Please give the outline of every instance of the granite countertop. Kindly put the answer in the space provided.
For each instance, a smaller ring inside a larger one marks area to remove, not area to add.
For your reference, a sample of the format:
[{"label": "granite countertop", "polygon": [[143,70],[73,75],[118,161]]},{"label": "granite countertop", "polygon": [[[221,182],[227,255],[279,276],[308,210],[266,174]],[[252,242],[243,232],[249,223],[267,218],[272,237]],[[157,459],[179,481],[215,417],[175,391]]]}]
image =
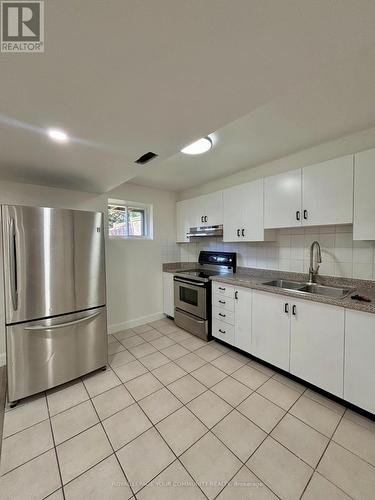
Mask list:
[{"label": "granite countertop", "polygon": [[[231,275],[214,276],[210,278],[213,281],[226,283],[235,286],[241,286],[291,297],[298,299],[307,300],[375,314],[375,281],[365,280],[360,280],[323,276],[317,276],[317,283],[323,285],[345,287],[353,290],[347,297],[340,299],[309,293],[304,294],[291,290],[286,290],[262,284],[266,281],[278,279],[282,279],[294,281],[307,282],[308,278],[307,274],[249,268],[238,267],[237,272]],[[173,273],[178,271],[198,267],[198,263],[177,262],[173,263],[163,264],[163,271]],[[353,293],[366,296],[370,298],[372,302],[362,302],[350,299]]]}]

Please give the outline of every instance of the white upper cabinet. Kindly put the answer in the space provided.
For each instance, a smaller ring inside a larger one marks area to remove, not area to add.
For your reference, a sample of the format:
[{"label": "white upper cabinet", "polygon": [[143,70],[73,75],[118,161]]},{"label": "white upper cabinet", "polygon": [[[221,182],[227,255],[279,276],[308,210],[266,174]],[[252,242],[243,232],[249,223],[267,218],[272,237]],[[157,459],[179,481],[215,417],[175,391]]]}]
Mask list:
[{"label": "white upper cabinet", "polygon": [[343,394],[344,343],[344,322],[345,312],[343,308],[301,300],[292,299],[291,320],[291,336],[290,369],[291,373],[325,390],[342,398]]},{"label": "white upper cabinet", "polygon": [[210,226],[219,225],[223,224],[223,191],[215,192],[200,197],[201,201],[199,205],[203,207],[203,213],[202,215],[204,218],[203,226]]},{"label": "white upper cabinet", "polygon": [[375,149],[364,151],[355,155],[354,195],[354,213],[353,236],[353,240],[375,240],[375,196],[374,192],[375,180]]},{"label": "white upper cabinet", "polygon": [[191,215],[190,200],[184,200],[176,203],[176,212],[177,210],[176,219],[177,224],[176,235],[176,242],[189,242],[187,235],[191,226]]},{"label": "white upper cabinet", "polygon": [[[238,241],[261,241],[265,240],[265,235],[263,221],[263,178],[255,181],[224,190],[223,194],[224,214],[224,222],[223,241],[229,242]],[[273,234],[266,234],[266,238],[272,238]]]},{"label": "white upper cabinet", "polygon": [[264,178],[264,228],[281,228],[299,226],[301,225],[302,211],[301,202],[302,170],[298,169],[270,177]]},{"label": "white upper cabinet", "polygon": [[351,224],[353,221],[353,155],[350,155],[302,168],[302,225],[319,225],[342,224]]}]

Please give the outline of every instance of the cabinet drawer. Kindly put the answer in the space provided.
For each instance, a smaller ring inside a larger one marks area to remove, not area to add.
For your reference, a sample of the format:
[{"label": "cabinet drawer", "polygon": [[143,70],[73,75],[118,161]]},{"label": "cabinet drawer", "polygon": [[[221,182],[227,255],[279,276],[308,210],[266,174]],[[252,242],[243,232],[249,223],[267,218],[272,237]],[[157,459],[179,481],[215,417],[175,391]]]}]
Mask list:
[{"label": "cabinet drawer", "polygon": [[222,309],[214,306],[212,310],[212,317],[218,320],[218,321],[222,321],[229,324],[234,325],[234,313],[233,311],[225,310]]},{"label": "cabinet drawer", "polygon": [[216,307],[230,311],[234,311],[234,299],[219,295],[213,295],[212,304],[213,307]]},{"label": "cabinet drawer", "polygon": [[234,298],[234,287],[231,286],[224,283],[213,282],[212,290],[214,295],[221,295],[225,296],[229,298]]},{"label": "cabinet drawer", "polygon": [[223,322],[224,321],[218,321],[218,320],[214,318],[213,320],[212,331],[212,336],[216,338],[220,339],[228,343],[233,345],[234,343],[234,326]]}]

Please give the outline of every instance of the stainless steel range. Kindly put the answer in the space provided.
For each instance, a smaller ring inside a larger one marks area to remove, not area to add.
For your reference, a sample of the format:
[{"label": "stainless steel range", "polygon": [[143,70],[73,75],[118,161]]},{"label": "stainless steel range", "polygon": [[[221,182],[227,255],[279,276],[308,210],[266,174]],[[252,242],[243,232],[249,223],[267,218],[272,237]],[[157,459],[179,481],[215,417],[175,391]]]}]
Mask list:
[{"label": "stainless steel range", "polygon": [[175,323],[182,328],[200,337],[205,340],[209,340],[211,333],[211,288],[212,282],[209,278],[216,275],[231,274],[236,271],[236,253],[230,252],[215,252],[201,251],[198,258],[199,266],[196,268],[177,272],[174,276],[174,294],[175,316]]}]

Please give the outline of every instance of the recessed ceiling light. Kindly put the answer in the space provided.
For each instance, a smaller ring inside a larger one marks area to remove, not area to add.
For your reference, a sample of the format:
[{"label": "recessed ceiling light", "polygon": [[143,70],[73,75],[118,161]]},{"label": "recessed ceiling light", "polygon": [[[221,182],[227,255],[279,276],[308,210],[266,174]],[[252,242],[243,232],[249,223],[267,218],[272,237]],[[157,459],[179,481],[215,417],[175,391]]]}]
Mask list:
[{"label": "recessed ceiling light", "polygon": [[48,136],[53,140],[57,142],[64,143],[69,141],[69,137],[68,137],[67,133],[62,130],[58,129],[50,128],[52,129],[48,129],[47,132]]},{"label": "recessed ceiling light", "polygon": [[182,149],[181,152],[185,154],[192,155],[196,155],[204,153],[208,151],[212,148],[212,141],[209,137],[205,137],[196,141]]}]

